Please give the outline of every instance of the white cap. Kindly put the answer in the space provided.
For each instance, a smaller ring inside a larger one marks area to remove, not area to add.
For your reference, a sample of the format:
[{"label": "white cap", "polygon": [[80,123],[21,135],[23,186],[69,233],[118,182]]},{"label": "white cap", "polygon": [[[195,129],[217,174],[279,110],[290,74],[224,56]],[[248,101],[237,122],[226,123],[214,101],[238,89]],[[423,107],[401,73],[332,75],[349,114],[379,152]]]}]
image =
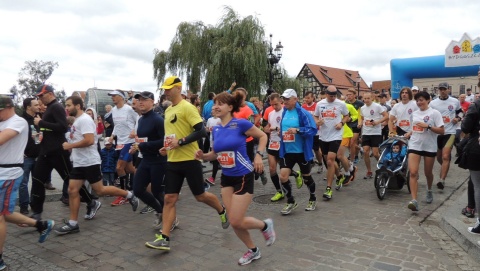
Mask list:
[{"label": "white cap", "polygon": [[104,143],[105,145],[110,144],[112,144],[112,142],[110,142],[109,138],[105,138]]},{"label": "white cap", "polygon": [[187,96],[187,90],[182,89],[181,91],[181,95]]},{"label": "white cap", "polygon": [[411,90],[414,91],[412,90],[417,90],[418,92],[419,88],[417,86],[413,86]]},{"label": "white cap", "polygon": [[110,96],[117,95],[122,96],[125,100],[125,95],[121,92],[117,90],[115,90],[107,94]]},{"label": "white cap", "polygon": [[292,97],[297,97],[297,94],[295,90],[293,89],[286,89],[282,95],[280,96],[288,99]]}]

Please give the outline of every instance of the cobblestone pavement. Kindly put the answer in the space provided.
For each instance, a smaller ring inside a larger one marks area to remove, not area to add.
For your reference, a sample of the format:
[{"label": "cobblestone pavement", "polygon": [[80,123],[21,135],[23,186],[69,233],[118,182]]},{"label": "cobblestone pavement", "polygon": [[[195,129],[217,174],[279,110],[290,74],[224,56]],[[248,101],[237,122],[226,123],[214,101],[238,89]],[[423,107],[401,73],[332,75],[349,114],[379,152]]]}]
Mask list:
[{"label": "cobblestone pavement", "polygon": [[[276,244],[267,248],[260,232],[250,231],[262,254],[262,258],[247,266],[239,267],[236,262],[246,250],[230,228],[226,230],[221,229],[220,220],[215,211],[195,201],[188,188],[183,189],[177,207],[177,213],[180,224],[171,237],[171,252],[165,252],[148,249],[144,245],[145,241],[153,240],[155,231],[151,227],[153,214],[132,213],[130,205],[111,207],[112,197],[101,198],[103,205],[94,220],[88,221],[80,220],[80,233],[63,236],[52,234],[48,241],[42,244],[37,243],[37,232],[9,224],[4,259],[12,270],[221,270],[479,270],[480,266],[437,226],[445,200],[460,187],[467,177],[467,172],[452,166],[446,189],[442,192],[434,188],[434,203],[425,204],[425,178],[421,177],[419,189],[420,211],[415,215],[406,206],[410,198],[406,186],[401,190],[389,190],[384,201],[378,200],[372,180],[363,180],[365,169],[361,165],[355,182],[339,191],[334,190],[332,201],[323,201],[321,196],[325,188],[324,174],[313,174],[317,185],[318,208],[312,212],[304,211],[308,198],[307,187],[293,190],[300,207],[287,216],[281,216],[280,211],[285,202],[271,204],[267,199],[275,192],[270,182],[264,188],[258,180],[255,189],[255,197],[248,214],[262,219],[270,217],[274,220],[277,237]],[[56,200],[45,204],[44,218],[54,218],[58,226],[68,215],[69,209]],[[219,195],[219,185],[211,187],[210,191]],[[81,215],[86,212],[82,204]]]}]

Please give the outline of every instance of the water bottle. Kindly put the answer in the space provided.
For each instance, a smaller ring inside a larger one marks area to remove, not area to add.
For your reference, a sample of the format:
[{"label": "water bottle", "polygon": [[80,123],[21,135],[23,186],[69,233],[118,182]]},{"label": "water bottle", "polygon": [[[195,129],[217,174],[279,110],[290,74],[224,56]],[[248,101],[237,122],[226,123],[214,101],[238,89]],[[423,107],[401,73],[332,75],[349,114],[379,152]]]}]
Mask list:
[{"label": "water bottle", "polygon": [[32,138],[34,139],[36,145],[37,144],[40,144],[36,142],[39,140],[38,139],[38,134],[34,126],[35,125],[30,125],[31,133]]}]

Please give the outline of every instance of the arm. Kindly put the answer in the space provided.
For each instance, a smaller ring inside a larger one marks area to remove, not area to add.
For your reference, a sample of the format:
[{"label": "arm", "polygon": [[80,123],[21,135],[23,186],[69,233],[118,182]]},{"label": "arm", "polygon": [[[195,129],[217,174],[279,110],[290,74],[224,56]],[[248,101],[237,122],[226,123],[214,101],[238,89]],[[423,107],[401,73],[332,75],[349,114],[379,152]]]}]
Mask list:
[{"label": "arm", "polygon": [[12,129],[7,128],[6,130],[0,131],[0,146],[4,144],[14,137],[20,133]]},{"label": "arm", "polygon": [[[181,139],[172,139],[171,145],[171,149],[174,149],[184,145],[189,144],[198,140],[207,135],[204,127],[203,122],[200,122],[193,126],[194,130],[193,132],[186,137],[185,137]],[[181,144],[179,144],[179,141],[181,141]]]},{"label": "arm", "polygon": [[44,120],[43,119],[38,122],[38,126],[42,128],[46,128],[56,132],[66,133],[68,131],[68,127],[67,123],[66,116],[64,109],[58,104],[55,103],[52,107],[50,112],[48,113],[54,118],[54,122],[48,122]]},{"label": "arm", "polygon": [[155,129],[159,138],[158,140],[149,141],[145,142],[139,143],[139,147],[140,151],[147,149],[153,149],[156,151],[162,148],[164,144],[164,123],[163,118],[158,118],[155,123]]},{"label": "arm", "polygon": [[254,165],[255,171],[260,173],[263,172],[263,166],[264,168],[263,162],[263,158],[258,152],[264,152],[266,148],[267,140],[267,135],[255,126],[252,126],[252,127],[244,133],[248,136],[251,136],[255,138],[259,139],[259,145],[258,143],[257,153],[255,155],[254,161]]},{"label": "arm", "polygon": [[64,150],[69,150],[75,148],[81,148],[90,146],[94,144],[95,142],[94,138],[95,138],[94,134],[92,133],[86,133],[88,134],[83,134],[83,139],[77,142],[73,143],[64,142],[62,145]]},{"label": "arm", "polygon": [[389,134],[394,135],[396,134],[396,125],[395,127],[396,117],[394,115],[390,115],[389,117],[388,124],[389,130]]},{"label": "arm", "polygon": [[316,135],[317,131],[317,126],[314,119],[310,113],[304,110],[301,110],[299,116],[301,116],[303,120],[305,126],[303,127],[299,127],[298,130],[298,134],[304,137],[312,136]]},{"label": "arm", "polygon": [[377,125],[382,123],[387,120],[388,120],[388,116],[389,117],[387,112],[385,110],[382,114],[382,119],[378,120],[379,121],[374,121],[374,125]]}]

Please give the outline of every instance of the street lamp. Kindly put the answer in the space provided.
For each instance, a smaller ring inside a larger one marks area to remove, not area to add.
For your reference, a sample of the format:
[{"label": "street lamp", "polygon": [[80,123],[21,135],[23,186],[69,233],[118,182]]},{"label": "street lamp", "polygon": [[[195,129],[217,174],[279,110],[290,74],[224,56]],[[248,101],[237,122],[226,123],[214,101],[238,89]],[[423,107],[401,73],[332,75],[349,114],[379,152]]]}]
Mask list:
[{"label": "street lamp", "polygon": [[[267,55],[269,66],[269,77],[267,94],[268,94],[274,91],[272,87],[274,79],[276,79],[274,75],[278,75],[274,72],[276,71],[275,67],[279,62],[282,56],[283,50],[283,46],[280,41],[279,41],[277,45],[273,49],[272,40],[272,34],[270,34],[269,47],[268,55]],[[281,73],[280,75],[277,79],[281,78]]]},{"label": "street lamp", "polygon": [[360,100],[360,86],[361,78],[359,72],[356,79],[357,87],[357,99]]}]

